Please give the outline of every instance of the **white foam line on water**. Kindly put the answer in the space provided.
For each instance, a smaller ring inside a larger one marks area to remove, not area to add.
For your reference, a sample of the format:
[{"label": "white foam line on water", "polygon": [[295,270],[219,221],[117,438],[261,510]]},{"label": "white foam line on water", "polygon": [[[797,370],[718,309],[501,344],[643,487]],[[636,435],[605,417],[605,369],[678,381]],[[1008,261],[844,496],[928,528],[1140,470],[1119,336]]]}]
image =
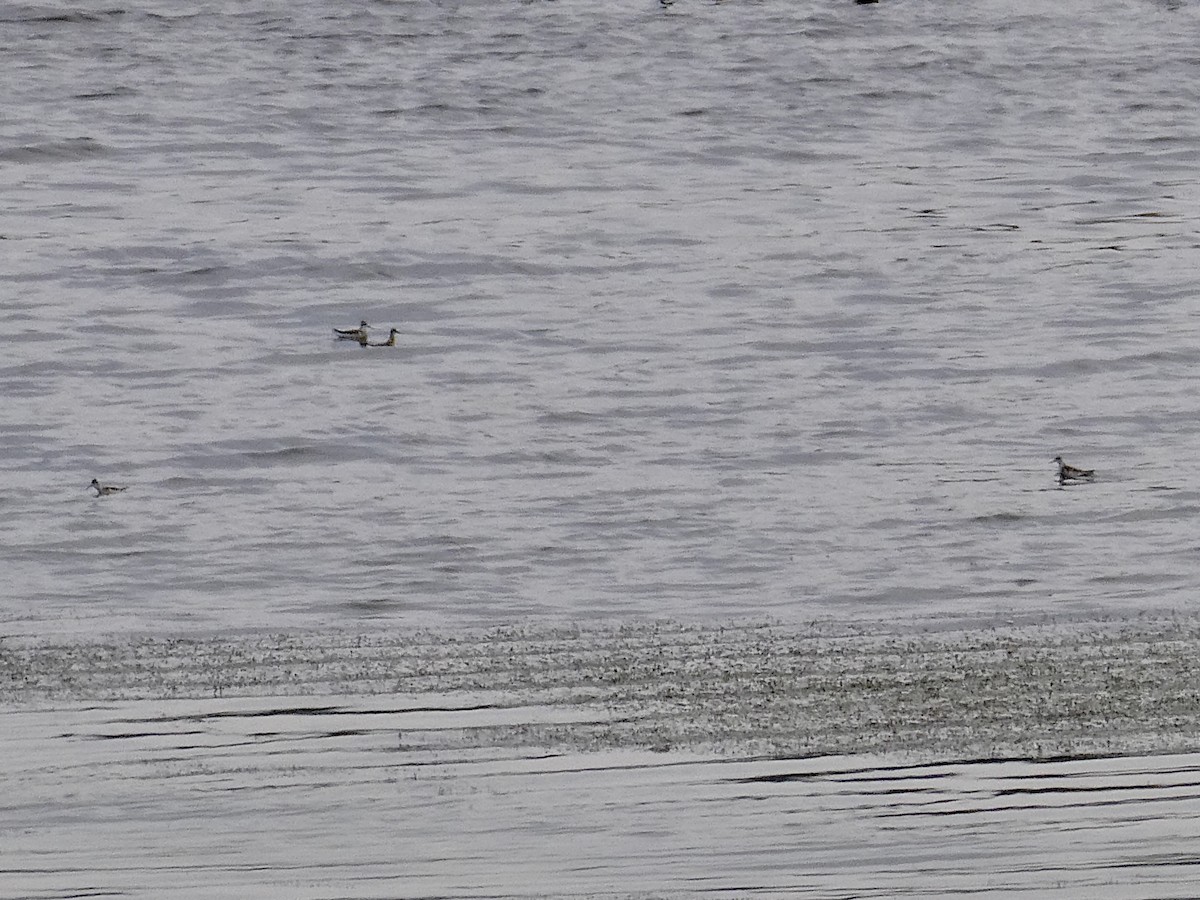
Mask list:
[{"label": "white foam line on water", "polygon": [[493,742],[587,750],[635,747],[786,756],[909,751],[922,757],[1047,755],[1189,749],[1200,720],[1192,662],[1200,651],[1200,617],[1181,614],[1099,622],[996,626],[921,633],[880,624],[805,627],[762,624],[688,625],[668,622],[445,632],[236,634],[177,639],[154,636],[63,643],[11,637],[0,644],[0,701],[19,706],[96,701],[169,701],[214,698],[223,700],[225,713],[253,714],[252,697],[305,697],[299,711],[318,703],[322,715],[349,710],[362,717],[367,696],[378,708],[415,723],[418,713],[445,723],[464,718]]}]

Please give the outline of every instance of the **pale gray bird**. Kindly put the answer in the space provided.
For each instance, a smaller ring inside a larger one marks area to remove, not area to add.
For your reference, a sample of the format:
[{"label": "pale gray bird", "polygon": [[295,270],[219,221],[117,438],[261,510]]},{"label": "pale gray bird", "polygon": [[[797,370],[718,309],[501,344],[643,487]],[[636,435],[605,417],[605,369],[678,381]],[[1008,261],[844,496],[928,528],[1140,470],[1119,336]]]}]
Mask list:
[{"label": "pale gray bird", "polygon": [[1055,457],[1053,461],[1057,463],[1059,467],[1058,476],[1060,484],[1070,481],[1092,481],[1094,478],[1094,470],[1078,468],[1065,463],[1060,455]]},{"label": "pale gray bird", "polygon": [[97,497],[110,495],[116,493],[127,490],[126,486],[104,485],[100,484],[96,478],[93,478],[90,485],[97,493]]}]

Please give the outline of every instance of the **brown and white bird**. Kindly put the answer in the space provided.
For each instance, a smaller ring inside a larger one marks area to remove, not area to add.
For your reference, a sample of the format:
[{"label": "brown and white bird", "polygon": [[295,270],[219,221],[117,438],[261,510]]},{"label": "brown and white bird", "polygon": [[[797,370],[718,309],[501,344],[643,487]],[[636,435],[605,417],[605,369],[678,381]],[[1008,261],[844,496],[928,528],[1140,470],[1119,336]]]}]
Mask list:
[{"label": "brown and white bird", "polygon": [[367,341],[367,332],[371,328],[365,320],[361,320],[359,328],[333,328],[337,340],[354,340],[365,346]]},{"label": "brown and white bird", "polygon": [[1060,485],[1070,481],[1092,481],[1094,478],[1094,470],[1078,468],[1065,463],[1060,455],[1055,457],[1053,461],[1057,463],[1059,468],[1058,475]]},{"label": "brown and white bird", "polygon": [[391,328],[389,334],[387,341],[369,343],[369,346],[376,347],[392,347],[396,346],[396,339],[399,333],[399,330],[395,328]]},{"label": "brown and white bird", "polygon": [[100,484],[96,478],[93,478],[90,485],[96,492],[97,497],[110,495],[127,490],[125,486],[105,485]]}]

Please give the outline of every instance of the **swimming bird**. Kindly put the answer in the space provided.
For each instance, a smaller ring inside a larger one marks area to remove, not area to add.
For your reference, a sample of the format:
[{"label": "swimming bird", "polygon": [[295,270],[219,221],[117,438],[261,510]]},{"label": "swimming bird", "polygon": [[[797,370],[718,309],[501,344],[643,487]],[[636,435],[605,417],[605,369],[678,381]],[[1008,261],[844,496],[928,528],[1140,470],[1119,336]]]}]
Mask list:
[{"label": "swimming bird", "polygon": [[1058,477],[1061,484],[1071,481],[1091,481],[1094,477],[1094,470],[1078,468],[1065,463],[1060,455],[1055,457],[1053,461],[1057,463],[1059,467]]},{"label": "swimming bird", "polygon": [[333,329],[337,339],[342,340],[355,340],[365,346],[367,338],[367,331],[371,328],[365,320],[361,320],[359,328],[350,328],[346,329],[336,328]]},{"label": "swimming bird", "polygon": [[399,333],[399,330],[391,327],[388,339],[383,342],[370,343],[369,346],[376,347],[394,347],[396,344],[396,338]]},{"label": "swimming bird", "polygon": [[93,478],[90,486],[97,491],[97,497],[110,495],[116,493],[127,490],[125,486],[104,485],[100,484],[96,478]]}]

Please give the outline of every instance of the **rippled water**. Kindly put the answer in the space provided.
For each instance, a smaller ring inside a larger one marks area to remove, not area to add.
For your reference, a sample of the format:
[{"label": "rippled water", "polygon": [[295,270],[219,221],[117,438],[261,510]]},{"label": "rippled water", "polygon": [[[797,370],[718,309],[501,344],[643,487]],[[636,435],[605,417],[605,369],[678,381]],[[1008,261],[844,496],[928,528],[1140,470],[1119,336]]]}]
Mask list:
[{"label": "rippled water", "polygon": [[[2,299],[0,542],[7,576],[0,607],[5,632],[310,626],[375,617],[402,625],[586,617],[823,617],[1099,613],[1188,603],[1196,591],[1200,455],[1196,285],[1200,82],[1194,3],[1020,4],[723,2],[368,2],[346,5],[257,2],[206,5],[192,14],[156,1],[84,11],[69,4],[5,5],[0,70],[8,89],[0,140]],[[331,329],[363,319],[402,331],[395,350],[333,342]],[[1099,469],[1097,483],[1059,489],[1051,457]],[[129,485],[125,494],[93,500],[90,478]]]},{"label": "rippled water", "polygon": [[1200,617],[1187,615],[1118,623],[1011,626],[920,635],[909,624],[745,627],[661,623],[518,628],[245,634],[187,638],[121,635],[89,641],[6,638],[0,645],[0,820],[6,823],[0,867],[0,898],[111,896],[134,898],[588,898],[594,900],[737,898],[1107,898],[1196,896],[1200,787],[1194,659],[1200,650]]}]

